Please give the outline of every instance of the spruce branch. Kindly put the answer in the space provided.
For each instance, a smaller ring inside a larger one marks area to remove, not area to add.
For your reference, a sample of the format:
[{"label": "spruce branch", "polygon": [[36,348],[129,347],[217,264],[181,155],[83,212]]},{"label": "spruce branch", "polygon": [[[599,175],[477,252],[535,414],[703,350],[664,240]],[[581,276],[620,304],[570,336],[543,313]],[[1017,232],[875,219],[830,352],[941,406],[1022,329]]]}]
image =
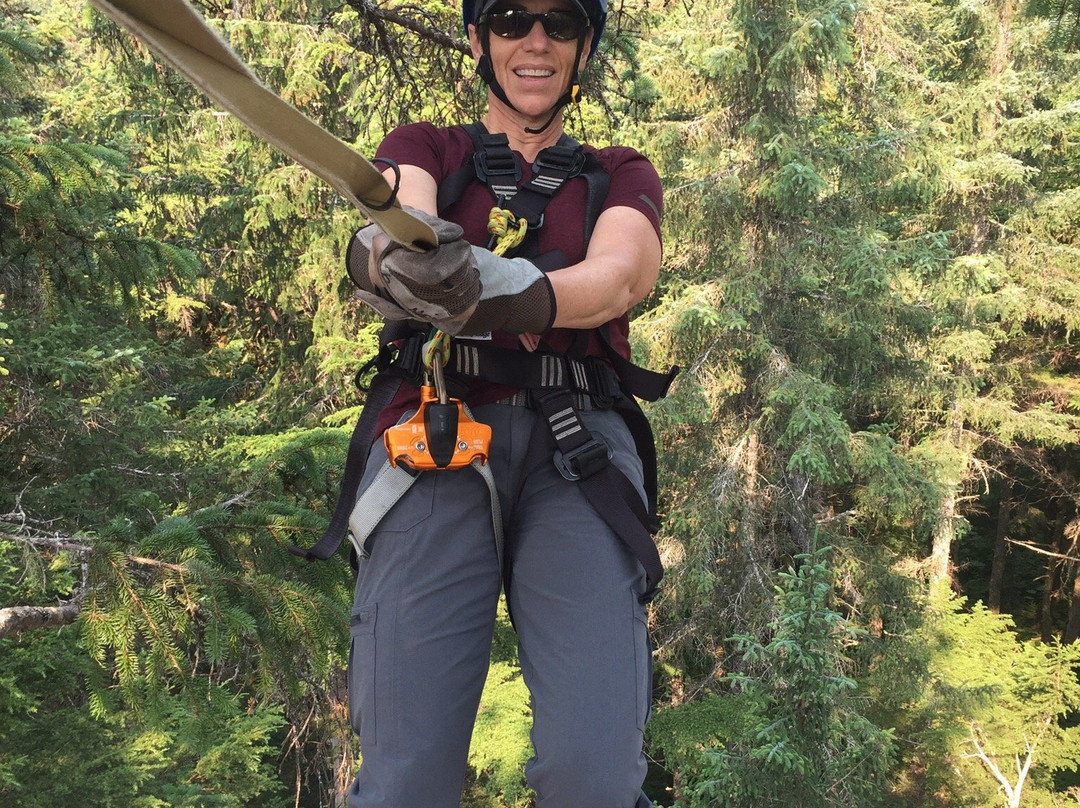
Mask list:
[{"label": "spruce branch", "polygon": [[388,22],[411,31],[423,39],[436,45],[466,55],[470,55],[470,49],[464,40],[452,38],[443,30],[428,24],[416,16],[401,12],[408,10],[420,14],[420,10],[414,6],[399,6],[395,8],[381,7],[368,0],[347,0],[347,5],[357,11],[362,17],[378,27],[380,34],[385,34],[383,23]]}]

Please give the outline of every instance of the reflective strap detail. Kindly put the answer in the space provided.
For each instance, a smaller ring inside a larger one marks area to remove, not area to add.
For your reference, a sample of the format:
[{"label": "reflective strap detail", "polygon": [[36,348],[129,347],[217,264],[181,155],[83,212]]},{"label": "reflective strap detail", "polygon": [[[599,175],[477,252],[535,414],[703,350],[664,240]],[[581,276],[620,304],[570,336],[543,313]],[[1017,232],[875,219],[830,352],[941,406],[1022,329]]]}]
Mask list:
[{"label": "reflective strap detail", "polygon": [[580,391],[591,392],[588,375],[584,363],[571,359],[567,359],[574,378],[575,389]]},{"label": "reflective strap detail", "polygon": [[464,345],[459,342],[453,342],[452,347],[455,372],[465,375],[473,376],[479,373],[480,366],[479,351],[476,346]]},{"label": "reflective strap detail", "polygon": [[546,354],[541,354],[541,387],[562,387],[564,384],[564,363],[562,358],[558,356]]},{"label": "reflective strap detail", "polygon": [[552,177],[536,176],[533,181],[533,184],[553,192],[560,187],[565,178],[564,176]]},{"label": "reflective strap detail", "polygon": [[573,408],[566,408],[549,416],[548,419],[550,428],[556,440],[560,441],[581,430],[582,426],[579,417]]}]

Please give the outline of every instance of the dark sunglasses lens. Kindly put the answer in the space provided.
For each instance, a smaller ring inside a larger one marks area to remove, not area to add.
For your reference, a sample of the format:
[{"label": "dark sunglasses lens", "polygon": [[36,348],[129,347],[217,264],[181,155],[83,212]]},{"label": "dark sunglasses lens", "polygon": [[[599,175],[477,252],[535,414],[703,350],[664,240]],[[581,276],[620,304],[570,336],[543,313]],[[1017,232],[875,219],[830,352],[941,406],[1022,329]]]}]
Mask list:
[{"label": "dark sunglasses lens", "polygon": [[534,21],[530,13],[520,10],[507,10],[486,15],[491,32],[500,37],[518,39],[528,35],[532,27]]},{"label": "dark sunglasses lens", "polygon": [[587,24],[587,18],[570,11],[551,11],[542,16],[544,30],[549,37],[559,40],[576,40],[584,31]]}]

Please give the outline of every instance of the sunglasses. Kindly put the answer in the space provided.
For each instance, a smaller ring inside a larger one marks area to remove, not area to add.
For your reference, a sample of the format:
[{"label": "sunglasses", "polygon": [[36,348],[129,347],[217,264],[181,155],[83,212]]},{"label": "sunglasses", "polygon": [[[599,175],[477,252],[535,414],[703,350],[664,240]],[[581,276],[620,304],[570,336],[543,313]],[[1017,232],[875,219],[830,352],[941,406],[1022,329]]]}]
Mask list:
[{"label": "sunglasses", "polygon": [[528,36],[537,20],[541,22],[546,35],[552,39],[562,41],[572,41],[582,37],[590,26],[590,22],[588,18],[573,11],[565,10],[556,10],[543,13],[532,13],[519,8],[483,14],[477,20],[480,26],[488,25],[490,31],[499,37],[511,39],[520,39]]}]

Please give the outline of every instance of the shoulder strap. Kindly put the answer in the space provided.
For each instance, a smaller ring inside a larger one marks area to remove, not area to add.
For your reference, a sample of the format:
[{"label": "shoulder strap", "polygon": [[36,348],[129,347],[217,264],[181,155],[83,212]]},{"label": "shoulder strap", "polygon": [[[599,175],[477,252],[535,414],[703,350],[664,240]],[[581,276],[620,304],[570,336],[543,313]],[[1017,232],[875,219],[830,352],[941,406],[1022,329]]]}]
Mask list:
[{"label": "shoulder strap", "polygon": [[469,136],[474,148],[473,155],[439,185],[437,199],[437,210],[441,214],[461,198],[469,184],[478,180],[488,187],[496,204],[509,210],[518,218],[526,219],[533,230],[543,225],[543,210],[567,180],[581,175],[587,183],[584,244],[586,250],[610,185],[610,176],[594,157],[585,153],[581,144],[564,134],[556,145],[542,150],[535,161],[533,179],[519,188],[522,172],[516,155],[510,147],[506,135],[502,133],[490,134],[478,121],[461,127]]},{"label": "shoulder strap", "polygon": [[580,175],[587,183],[586,208],[584,238],[584,244],[586,251],[590,242],[593,231],[599,218],[610,187],[611,179],[610,175],[593,154],[585,154],[585,162]]},{"label": "shoulder strap", "polygon": [[440,215],[461,198],[469,184],[478,180],[488,186],[497,200],[501,196],[513,196],[521,177],[521,169],[505,134],[490,134],[479,121],[459,127],[468,134],[473,145],[473,152],[459,168],[446,177],[439,186],[437,194],[437,209]]}]

